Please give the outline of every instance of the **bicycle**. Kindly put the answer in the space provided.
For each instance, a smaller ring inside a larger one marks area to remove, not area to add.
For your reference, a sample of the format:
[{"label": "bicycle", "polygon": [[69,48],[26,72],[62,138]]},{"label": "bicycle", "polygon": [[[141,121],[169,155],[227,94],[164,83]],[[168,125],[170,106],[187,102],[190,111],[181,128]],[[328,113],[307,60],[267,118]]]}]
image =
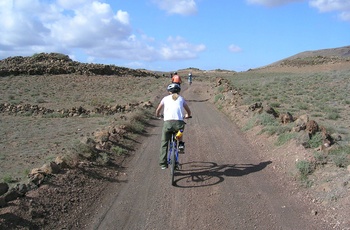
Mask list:
[{"label": "bicycle", "polygon": [[[170,167],[171,181],[171,183],[174,187],[175,185],[175,171],[179,169],[181,167],[179,161],[179,141],[176,137],[176,133],[177,134],[179,130],[173,130],[171,134],[171,138],[168,144],[168,148],[167,161],[168,167]],[[188,117],[186,119],[190,118],[192,117]]]},{"label": "bicycle", "polygon": [[178,131],[173,131],[171,135],[171,138],[168,145],[168,149],[167,162],[169,168],[170,166],[171,183],[174,187],[175,183],[174,177],[175,175],[175,170],[178,169],[179,165],[179,140],[175,138]]}]

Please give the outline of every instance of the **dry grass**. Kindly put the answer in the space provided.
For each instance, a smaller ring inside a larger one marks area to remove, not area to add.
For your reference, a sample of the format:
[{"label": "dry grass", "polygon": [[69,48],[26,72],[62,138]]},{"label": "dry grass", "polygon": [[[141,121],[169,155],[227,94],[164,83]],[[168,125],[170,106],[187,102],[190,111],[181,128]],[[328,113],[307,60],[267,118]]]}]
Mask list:
[{"label": "dry grass", "polygon": [[[140,120],[139,110],[107,116],[103,115],[96,115],[83,118],[79,117],[64,117],[55,116],[9,115],[5,113],[0,113],[0,122],[1,126],[0,133],[0,180],[18,182],[26,179],[28,173],[31,169],[53,160],[59,155],[64,155],[75,142],[85,137],[92,137],[94,132],[101,130],[108,126],[118,124],[127,124],[133,127],[133,131],[143,129],[139,122],[135,122],[135,116]],[[169,80],[164,78],[144,77],[92,76],[56,75],[54,76],[13,76],[0,78],[0,103],[31,104],[55,110],[62,109],[68,109],[81,106],[90,110],[101,105],[112,106],[117,104],[124,105],[137,102],[146,101],[158,103],[157,95],[163,95]]]},{"label": "dry grass", "polygon": [[350,84],[348,80],[350,75],[348,70],[332,70],[332,71],[308,73],[308,72],[301,73],[273,72],[268,72],[250,71],[242,73],[238,73],[232,77],[228,78],[233,86],[243,93],[243,104],[249,105],[257,102],[261,102],[275,108],[278,112],[283,113],[289,112],[295,117],[305,114],[309,115],[311,119],[315,120],[322,125],[328,130],[342,134],[345,140],[349,141],[350,113]]}]

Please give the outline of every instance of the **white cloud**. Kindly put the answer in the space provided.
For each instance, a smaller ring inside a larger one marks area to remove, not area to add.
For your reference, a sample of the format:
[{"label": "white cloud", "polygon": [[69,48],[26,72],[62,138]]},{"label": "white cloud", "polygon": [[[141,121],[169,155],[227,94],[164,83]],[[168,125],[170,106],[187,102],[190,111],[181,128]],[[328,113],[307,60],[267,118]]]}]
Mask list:
[{"label": "white cloud", "polygon": [[[113,11],[110,5],[97,0],[52,0],[48,1],[44,0],[0,0],[0,59],[12,56],[25,56],[32,55],[39,52],[61,52],[75,58],[83,56],[88,59],[77,61],[90,62],[95,61],[99,58],[106,59],[126,59],[134,63],[141,61],[151,61],[169,59],[186,59],[196,57],[198,53],[206,48],[202,45],[195,45],[178,38],[170,39],[161,45],[152,37],[133,29],[130,23],[130,16],[128,12],[121,10]],[[191,4],[196,4],[192,1],[181,1],[178,5],[173,2],[177,7],[177,11],[181,12],[181,6],[190,8]],[[166,3],[171,3],[171,1],[166,1]],[[169,50],[167,55],[165,50]]]},{"label": "white cloud", "polygon": [[247,2],[251,4],[255,4],[262,5],[270,7],[283,5],[286,4],[293,2],[298,2],[303,1],[305,0],[247,0]]},{"label": "white cloud", "polygon": [[339,12],[339,18],[345,21],[350,21],[350,1],[348,0],[311,0],[310,3],[311,6],[316,8],[321,12],[333,12],[331,11]]},{"label": "white cloud", "polygon": [[[350,21],[350,0],[309,0],[309,5],[313,7],[318,9],[321,12],[338,12],[339,14],[339,18],[342,20],[346,21]],[[261,5],[270,7],[274,7],[294,2],[299,2],[306,1],[308,0],[246,0],[248,3],[253,4]]]},{"label": "white cloud", "polygon": [[95,1],[93,0],[57,0],[57,5],[65,9],[69,9],[72,10],[77,9],[82,5],[88,4],[88,3],[90,4]]},{"label": "white cloud", "polygon": [[229,50],[230,51],[234,53],[241,52],[242,50],[239,46],[232,44],[231,45],[230,44],[228,48]]},{"label": "white cloud", "polygon": [[203,51],[207,48],[203,44],[195,45],[189,43],[183,38],[178,36],[176,37],[169,37],[168,40],[168,44],[164,45],[161,49],[160,54],[164,59],[169,60],[187,59],[191,59],[196,58],[198,53]]},{"label": "white cloud", "polygon": [[348,12],[344,12],[340,13],[339,17],[343,20],[346,21],[350,21],[350,11],[346,11]]},{"label": "white cloud", "polygon": [[349,11],[350,9],[350,1],[346,0],[311,0],[310,3],[310,5],[314,7],[319,9],[321,12],[338,11]]},{"label": "white cloud", "polygon": [[122,24],[127,25],[129,24],[129,16],[127,12],[124,12],[120,10],[118,10],[116,17],[115,15],[115,19],[116,19],[122,23]]},{"label": "white cloud", "polygon": [[170,14],[191,15],[195,14],[197,13],[197,9],[196,2],[193,0],[153,0],[153,1],[160,9],[165,11],[169,13]]},{"label": "white cloud", "polygon": [[74,9],[74,15],[66,14],[68,15],[63,15],[49,26],[51,30],[51,34],[53,38],[69,47],[80,48],[87,48],[92,47],[109,39],[117,39],[115,40],[127,39],[130,35],[132,30],[129,24],[129,14],[120,10],[115,15],[108,4],[97,2],[91,2],[93,3],[84,5],[80,8]]}]

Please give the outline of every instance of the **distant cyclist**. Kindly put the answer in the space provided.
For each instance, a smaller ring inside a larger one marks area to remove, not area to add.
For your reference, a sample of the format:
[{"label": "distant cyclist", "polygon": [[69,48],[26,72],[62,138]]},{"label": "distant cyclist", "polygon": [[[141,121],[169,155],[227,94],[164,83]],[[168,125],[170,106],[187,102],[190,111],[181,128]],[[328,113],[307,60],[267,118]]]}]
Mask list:
[{"label": "distant cyclist", "polygon": [[172,77],[172,83],[175,83],[181,85],[182,81],[180,76],[179,76],[177,72],[174,72],[173,76]]},{"label": "distant cyclist", "polygon": [[191,71],[188,75],[188,82],[190,86],[192,83],[192,74]]},{"label": "distant cyclist", "polygon": [[[172,83],[167,87],[167,91],[168,91],[170,95],[164,97],[159,104],[156,110],[156,115],[158,118],[161,114],[162,109],[163,110],[164,122],[162,131],[162,135],[161,142],[159,163],[162,169],[166,169],[168,167],[167,163],[167,159],[168,143],[171,137],[172,132],[177,131],[185,128],[185,123],[183,119],[191,117],[191,111],[187,103],[183,97],[179,95],[181,88],[179,84]],[[179,144],[179,151],[184,151],[184,143],[180,137]],[[186,111],[186,114],[183,113]]]}]

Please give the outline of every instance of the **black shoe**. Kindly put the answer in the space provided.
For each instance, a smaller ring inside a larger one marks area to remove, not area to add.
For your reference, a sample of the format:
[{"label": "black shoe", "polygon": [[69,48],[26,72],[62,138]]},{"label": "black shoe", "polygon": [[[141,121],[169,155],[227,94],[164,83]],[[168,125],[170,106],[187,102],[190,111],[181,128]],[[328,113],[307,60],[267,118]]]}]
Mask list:
[{"label": "black shoe", "polygon": [[185,149],[185,147],[184,142],[179,142],[179,151],[180,153],[184,153]]}]

